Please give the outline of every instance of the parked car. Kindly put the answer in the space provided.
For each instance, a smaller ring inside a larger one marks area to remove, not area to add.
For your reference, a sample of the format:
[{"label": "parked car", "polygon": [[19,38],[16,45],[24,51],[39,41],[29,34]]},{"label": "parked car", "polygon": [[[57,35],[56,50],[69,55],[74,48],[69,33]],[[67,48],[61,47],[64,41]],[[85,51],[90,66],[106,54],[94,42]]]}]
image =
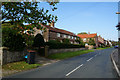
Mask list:
[{"label": "parked car", "polygon": [[118,48],[119,46],[120,45],[116,45],[115,47],[114,45],[114,48]]}]

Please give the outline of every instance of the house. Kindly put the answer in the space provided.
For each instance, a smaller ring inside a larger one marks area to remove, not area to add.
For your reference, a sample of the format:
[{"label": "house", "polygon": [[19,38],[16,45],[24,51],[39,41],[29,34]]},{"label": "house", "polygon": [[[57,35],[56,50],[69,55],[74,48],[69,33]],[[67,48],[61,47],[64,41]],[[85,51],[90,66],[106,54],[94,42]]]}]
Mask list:
[{"label": "house", "polygon": [[104,38],[102,38],[99,34],[98,39],[98,45],[99,47],[106,44],[103,43],[105,43],[104,40]]},{"label": "house", "polygon": [[[59,40],[61,43],[63,39],[69,39],[70,43],[73,44],[78,44],[78,42],[76,42],[77,38],[79,38],[77,35],[69,31],[57,28],[56,29],[55,25],[53,21],[52,23],[48,25],[44,25],[40,24],[44,27],[42,28],[46,28],[42,30],[35,28],[34,29],[35,31],[34,36],[36,36],[39,32],[42,36],[43,35],[45,42],[48,42],[50,40]],[[44,30],[45,30],[45,31],[44,32]]]},{"label": "house", "polygon": [[98,37],[97,33],[90,34],[90,32],[87,33],[89,34],[80,34],[76,35],[81,38],[82,38],[83,42],[87,43],[91,40],[89,39],[93,39],[95,43],[95,46],[98,47],[99,47],[104,44],[104,38],[103,38],[99,35]]},{"label": "house", "polygon": [[88,43],[90,39],[93,39],[95,43],[96,47],[98,47],[98,38],[97,33],[91,34],[90,35],[90,31],[88,34],[78,34],[77,36],[81,38],[83,41],[83,42]]}]

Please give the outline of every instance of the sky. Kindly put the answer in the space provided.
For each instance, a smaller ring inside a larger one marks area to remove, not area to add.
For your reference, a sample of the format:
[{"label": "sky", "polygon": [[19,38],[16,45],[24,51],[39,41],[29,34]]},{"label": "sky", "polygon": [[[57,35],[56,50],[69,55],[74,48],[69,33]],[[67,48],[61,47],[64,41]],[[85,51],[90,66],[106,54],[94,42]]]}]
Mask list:
[{"label": "sky", "polygon": [[[61,2],[56,5],[57,9],[58,8],[56,11],[52,12],[52,11],[49,12],[57,16],[58,16],[58,20],[55,24],[55,27],[66,30],[72,32],[76,34],[81,32],[85,32],[96,33],[99,35],[101,35],[104,39],[109,40],[107,39],[112,40],[113,40],[117,41],[118,39],[118,33],[116,27],[115,27],[118,23],[118,15],[114,13],[118,12],[118,3],[116,2]],[[46,9],[50,8],[50,6],[45,4],[43,1],[42,3],[40,3],[39,7],[45,7]]]}]

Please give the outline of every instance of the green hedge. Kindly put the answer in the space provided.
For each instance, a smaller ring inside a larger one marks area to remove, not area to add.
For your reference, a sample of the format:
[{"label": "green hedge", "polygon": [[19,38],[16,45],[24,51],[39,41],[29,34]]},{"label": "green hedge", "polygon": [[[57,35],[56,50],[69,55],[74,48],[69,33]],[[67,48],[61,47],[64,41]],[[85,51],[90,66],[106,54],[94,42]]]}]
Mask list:
[{"label": "green hedge", "polygon": [[46,45],[48,45],[50,49],[56,49],[69,48],[82,48],[86,46],[79,44],[73,44],[61,43],[56,41],[52,41],[52,40],[48,42],[46,42]]}]

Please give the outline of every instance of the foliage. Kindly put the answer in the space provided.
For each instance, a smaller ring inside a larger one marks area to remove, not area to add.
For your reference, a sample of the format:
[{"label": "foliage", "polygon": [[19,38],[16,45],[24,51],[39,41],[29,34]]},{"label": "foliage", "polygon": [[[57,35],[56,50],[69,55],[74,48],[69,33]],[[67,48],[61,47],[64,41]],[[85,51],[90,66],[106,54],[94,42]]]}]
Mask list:
[{"label": "foliage", "polygon": [[33,46],[36,47],[44,46],[45,44],[43,36],[41,34],[37,34],[34,39],[34,41]]},{"label": "foliage", "polygon": [[116,26],[119,31],[120,29],[120,21],[117,26]]},{"label": "foliage", "polygon": [[[20,34],[24,37],[26,41],[26,45],[30,48],[33,43],[33,38],[35,38],[31,35],[34,31],[33,28],[36,27],[38,28],[36,29],[40,29],[43,30],[43,27],[40,25],[42,24],[44,25],[48,23],[50,23],[54,20],[55,23],[57,20],[57,16],[55,16],[51,14],[50,14],[48,9],[40,8],[39,6],[40,2],[3,2],[2,5],[2,23],[5,23],[7,21],[13,25],[15,25],[12,28],[15,32]],[[53,11],[57,9],[56,6],[56,4],[59,2],[52,2],[49,0],[47,0],[47,4],[49,4],[51,8],[52,12]],[[31,24],[29,25],[24,25],[24,23]],[[40,24],[38,23],[42,23]]]},{"label": "foliage", "polygon": [[111,42],[113,46],[118,45],[118,41],[111,41]]},{"label": "foliage", "polygon": [[95,46],[96,45],[94,39],[90,38],[89,41],[89,43],[87,44]]},{"label": "foliage", "polygon": [[[3,2],[2,5],[2,18],[3,22],[7,20],[8,20],[12,23],[19,26],[15,26],[19,28],[24,25],[22,24],[25,23],[34,24],[35,28],[38,24],[39,23],[46,24],[52,22],[54,20],[55,23],[57,20],[57,16],[51,15],[53,14],[49,14],[48,15],[49,11],[48,9],[40,8],[39,7],[40,2]],[[51,2],[48,0],[48,1],[47,3],[51,6],[52,10],[53,11],[57,9],[56,6],[56,4],[59,2]]]},{"label": "foliage", "polygon": [[75,41],[82,45],[86,45],[85,44],[81,38],[77,38]]},{"label": "foliage", "polygon": [[24,49],[25,47],[25,40],[22,36],[22,35],[17,33],[17,32],[12,29],[12,27],[3,27],[2,25],[2,45],[9,48],[9,50],[15,51],[19,51]]},{"label": "foliage", "polygon": [[78,35],[81,34],[88,34],[85,32],[80,32],[82,33],[78,33]]},{"label": "foliage", "polygon": [[70,43],[69,39],[62,39],[62,42],[66,44],[70,44]]},{"label": "foliage", "polygon": [[91,52],[95,51],[93,50],[83,50],[81,51],[69,52],[60,53],[56,54],[49,55],[48,58],[53,59],[64,59],[73,57],[77,56]]},{"label": "foliage", "polygon": [[84,45],[78,44],[73,44],[61,43],[55,40],[51,40],[48,42],[46,42],[46,45],[48,45],[50,49],[56,49],[69,48],[77,48],[86,47]]}]

